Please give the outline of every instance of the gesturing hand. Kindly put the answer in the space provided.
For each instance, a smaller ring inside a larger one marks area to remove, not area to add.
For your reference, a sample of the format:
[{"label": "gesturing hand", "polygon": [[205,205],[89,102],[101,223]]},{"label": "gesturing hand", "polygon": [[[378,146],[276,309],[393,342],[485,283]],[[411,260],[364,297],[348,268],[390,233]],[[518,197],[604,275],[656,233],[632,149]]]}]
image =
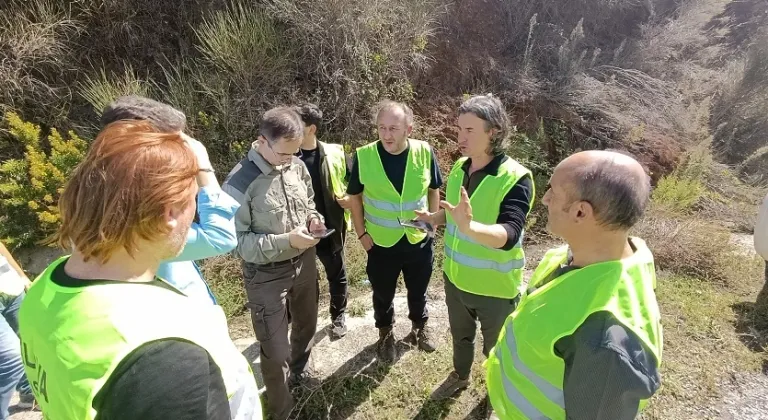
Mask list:
[{"label": "gesturing hand", "polygon": [[473,219],[472,213],[472,209],[466,189],[461,186],[460,198],[459,203],[455,206],[446,201],[440,201],[440,207],[450,214],[458,228],[462,232],[466,232],[468,229]]}]

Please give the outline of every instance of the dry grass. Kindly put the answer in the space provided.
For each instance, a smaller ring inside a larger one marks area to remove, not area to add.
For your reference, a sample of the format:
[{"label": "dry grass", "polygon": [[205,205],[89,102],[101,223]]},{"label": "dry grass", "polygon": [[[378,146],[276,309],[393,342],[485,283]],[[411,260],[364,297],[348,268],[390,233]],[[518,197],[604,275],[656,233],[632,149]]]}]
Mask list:
[{"label": "dry grass", "polygon": [[[747,159],[768,143],[768,121],[765,117],[765,111],[768,107],[768,32],[764,32],[760,37],[756,38],[749,48],[743,61],[737,61],[740,65],[731,66],[728,80],[713,104],[711,124],[716,147],[727,163],[738,164]],[[748,175],[756,175],[757,181],[763,181],[766,167],[762,165],[765,161],[754,159],[745,166]]]},{"label": "dry grass", "polygon": [[673,213],[664,208],[652,207],[642,223],[635,230],[635,234],[646,239],[654,255],[658,269],[726,286],[733,286],[757,272],[760,261],[746,256],[729,245],[731,233],[721,224],[700,219],[694,216],[685,216]]}]

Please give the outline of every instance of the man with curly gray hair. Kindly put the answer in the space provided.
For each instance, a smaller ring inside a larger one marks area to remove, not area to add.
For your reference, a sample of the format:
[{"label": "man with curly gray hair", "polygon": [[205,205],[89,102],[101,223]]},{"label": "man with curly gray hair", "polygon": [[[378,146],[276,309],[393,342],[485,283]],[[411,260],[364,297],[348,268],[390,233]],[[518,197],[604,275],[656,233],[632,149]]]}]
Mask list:
[{"label": "man with curly gray hair", "polygon": [[483,350],[486,357],[495,343],[506,318],[516,308],[525,260],[522,241],[527,216],[532,206],[535,194],[531,172],[505,153],[507,140],[510,132],[510,122],[503,105],[499,99],[490,95],[478,95],[468,99],[458,108],[458,141],[463,157],[455,163],[447,181],[446,200],[441,203],[442,209],[435,213],[421,212],[420,219],[434,225],[446,225],[445,242],[444,281],[451,333],[453,338],[453,357],[454,371],[433,393],[434,398],[449,398],[469,385],[471,368],[474,357],[474,344],[478,319],[483,337]]}]

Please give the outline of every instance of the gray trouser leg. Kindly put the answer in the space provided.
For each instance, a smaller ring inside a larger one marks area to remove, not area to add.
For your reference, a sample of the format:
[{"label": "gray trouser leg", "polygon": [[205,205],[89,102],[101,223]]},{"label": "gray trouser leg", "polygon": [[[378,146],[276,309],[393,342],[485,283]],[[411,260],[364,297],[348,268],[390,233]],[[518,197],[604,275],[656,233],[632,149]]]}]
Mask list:
[{"label": "gray trouser leg", "polygon": [[290,264],[274,267],[259,267],[254,264],[243,263],[244,280],[247,298],[247,306],[250,310],[254,331],[260,346],[260,362],[269,409],[274,418],[281,420],[287,418],[293,407],[294,402],[287,385],[289,370],[288,360],[291,352],[288,336],[288,319],[286,307],[286,297],[292,286],[295,276],[295,267]]},{"label": "gray trouser leg", "polygon": [[315,247],[305,251],[296,269],[296,276],[292,288],[288,294],[288,298],[291,303],[292,316],[291,325],[291,350],[290,369],[292,373],[301,373],[305,368],[309,358],[317,325],[319,292],[318,285],[318,274],[315,256]]},{"label": "gray trouser leg", "polygon": [[469,376],[474,359],[474,347],[476,331],[475,313],[462,302],[462,291],[456,288],[449,280],[444,278],[444,286],[453,346],[453,363],[454,369],[461,379],[467,379]]}]

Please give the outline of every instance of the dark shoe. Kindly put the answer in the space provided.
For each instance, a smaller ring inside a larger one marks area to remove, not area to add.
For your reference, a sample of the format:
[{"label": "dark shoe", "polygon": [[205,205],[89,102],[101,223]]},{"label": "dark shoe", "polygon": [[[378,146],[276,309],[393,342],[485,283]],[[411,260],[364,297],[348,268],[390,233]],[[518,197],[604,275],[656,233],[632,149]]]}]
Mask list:
[{"label": "dark shoe", "polygon": [[429,329],[426,325],[421,325],[421,326],[414,324],[410,333],[403,341],[404,341],[412,345],[416,345],[423,351],[430,353],[436,351],[436,346],[431,337],[431,333]]},{"label": "dark shoe", "polygon": [[37,407],[37,404],[34,395],[30,393],[31,394],[20,394],[20,398],[18,403],[17,403],[16,407],[23,409],[33,409]]},{"label": "dark shoe", "polygon": [[345,319],[343,315],[332,322],[330,334],[332,339],[339,339],[345,336],[348,331],[345,323]]},{"label": "dark shoe", "polygon": [[397,353],[396,351],[394,335],[391,327],[379,328],[379,339],[377,343],[377,355],[380,361],[387,363],[391,363],[395,360]]},{"label": "dark shoe", "polygon": [[451,372],[444,382],[435,389],[432,393],[431,398],[435,400],[441,400],[453,397],[455,395],[460,391],[466,389],[470,383],[469,378],[462,380],[456,372]]},{"label": "dark shoe", "polygon": [[483,419],[488,420],[500,420],[499,418],[494,411],[488,395],[487,394],[484,400],[484,406]]},{"label": "dark shoe", "polygon": [[322,385],[322,382],[316,377],[316,373],[307,367],[304,371],[297,373],[292,373],[289,378],[289,388],[296,388],[300,387],[311,390],[315,389]]}]

